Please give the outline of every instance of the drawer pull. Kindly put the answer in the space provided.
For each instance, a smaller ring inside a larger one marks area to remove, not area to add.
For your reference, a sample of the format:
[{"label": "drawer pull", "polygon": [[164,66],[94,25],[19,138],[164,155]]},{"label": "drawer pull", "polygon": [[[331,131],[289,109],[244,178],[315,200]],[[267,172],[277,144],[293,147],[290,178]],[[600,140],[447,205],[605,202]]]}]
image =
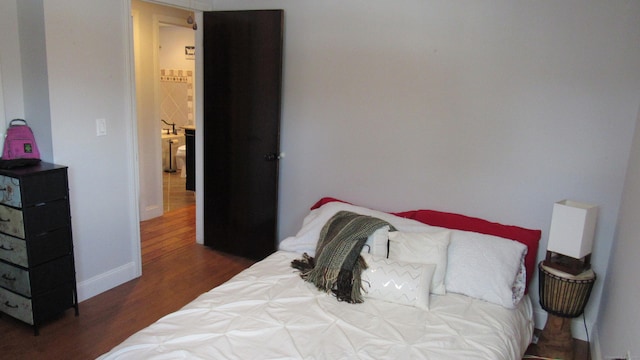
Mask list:
[{"label": "drawer pull", "polygon": [[11,247],[8,247],[8,248],[4,246],[6,245],[2,244],[0,246],[0,250],[10,251],[14,251],[15,249]]},{"label": "drawer pull", "polygon": [[4,219],[0,218],[0,222],[10,222],[11,221],[10,217],[9,219]]},{"label": "drawer pull", "polygon": [[16,309],[20,306],[16,305],[12,305],[9,301],[5,301],[4,305],[7,307],[11,308]]},{"label": "drawer pull", "polygon": [[18,278],[15,277],[12,277],[8,274],[4,274],[3,273],[2,278],[9,281],[14,281]]},{"label": "drawer pull", "polygon": [[7,191],[8,188],[6,187],[2,187],[4,188],[0,188],[0,191]]}]

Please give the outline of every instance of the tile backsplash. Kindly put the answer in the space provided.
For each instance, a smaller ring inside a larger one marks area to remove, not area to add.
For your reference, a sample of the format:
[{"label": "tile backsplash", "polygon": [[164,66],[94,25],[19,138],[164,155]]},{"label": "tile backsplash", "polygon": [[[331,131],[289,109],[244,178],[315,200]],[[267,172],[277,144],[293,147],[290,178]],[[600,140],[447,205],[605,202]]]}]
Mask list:
[{"label": "tile backsplash", "polygon": [[[161,114],[161,118],[167,122],[176,124],[176,128],[187,125],[194,125],[193,102],[194,97],[193,88],[193,71],[189,70],[169,69],[161,69],[160,74]],[[167,126],[163,124],[163,129]]]}]

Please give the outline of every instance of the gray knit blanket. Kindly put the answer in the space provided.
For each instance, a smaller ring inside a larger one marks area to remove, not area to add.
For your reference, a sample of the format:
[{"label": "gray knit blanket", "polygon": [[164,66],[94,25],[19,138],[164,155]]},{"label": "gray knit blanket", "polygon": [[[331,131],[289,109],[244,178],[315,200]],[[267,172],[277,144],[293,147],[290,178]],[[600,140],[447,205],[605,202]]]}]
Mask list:
[{"label": "gray knit blanket", "polygon": [[316,249],[315,259],[304,252],[302,259],[293,260],[291,266],[301,271],[301,277],[306,281],[313,283],[318,289],[335,294],[338,300],[353,303],[359,303],[363,302],[361,290],[361,273],[368,267],[360,255],[360,253],[368,237],[378,229],[384,226],[388,226],[393,230],[390,224],[380,219],[347,211],[340,211],[327,221],[321,230]]}]

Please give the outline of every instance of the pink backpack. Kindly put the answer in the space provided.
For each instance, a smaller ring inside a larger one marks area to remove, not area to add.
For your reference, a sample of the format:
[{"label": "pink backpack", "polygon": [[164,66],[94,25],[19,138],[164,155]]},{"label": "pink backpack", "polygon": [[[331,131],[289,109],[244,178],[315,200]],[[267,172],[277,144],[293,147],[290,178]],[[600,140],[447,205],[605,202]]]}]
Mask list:
[{"label": "pink backpack", "polygon": [[[4,146],[1,160],[13,165],[14,166],[21,166],[34,164],[40,161],[40,154],[32,131],[25,120],[21,119],[13,119],[10,123],[6,132]],[[24,124],[19,124],[21,122]]]}]

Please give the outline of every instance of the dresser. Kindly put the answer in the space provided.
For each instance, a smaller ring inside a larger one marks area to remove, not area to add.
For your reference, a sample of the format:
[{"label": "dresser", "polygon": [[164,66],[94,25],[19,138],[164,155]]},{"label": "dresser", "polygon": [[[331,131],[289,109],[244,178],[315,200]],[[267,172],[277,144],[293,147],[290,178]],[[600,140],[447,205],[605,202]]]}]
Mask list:
[{"label": "dresser", "polygon": [[48,163],[42,162],[38,165],[7,170],[0,169],[0,311],[33,326],[36,336],[42,323],[59,315],[69,308],[75,308],[75,316],[79,314],[74,261],[68,186],[67,167]]}]

